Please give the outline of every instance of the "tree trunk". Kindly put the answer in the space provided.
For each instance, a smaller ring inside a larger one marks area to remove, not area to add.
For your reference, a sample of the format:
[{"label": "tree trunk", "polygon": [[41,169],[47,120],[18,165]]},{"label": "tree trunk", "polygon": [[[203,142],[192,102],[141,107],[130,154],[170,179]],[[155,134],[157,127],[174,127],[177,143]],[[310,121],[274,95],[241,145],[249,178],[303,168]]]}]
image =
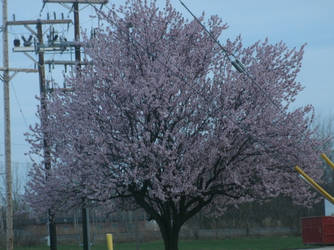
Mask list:
[{"label": "tree trunk", "polygon": [[158,222],[159,228],[160,226],[160,231],[164,242],[165,250],[178,250],[179,233],[181,228],[181,225],[176,225],[178,224],[171,226],[168,222],[167,224],[165,223]]},{"label": "tree trunk", "polygon": [[48,220],[49,225],[49,229],[50,245],[50,250],[57,250],[57,237],[56,228],[55,215],[52,211],[51,209],[48,210],[49,222]]}]

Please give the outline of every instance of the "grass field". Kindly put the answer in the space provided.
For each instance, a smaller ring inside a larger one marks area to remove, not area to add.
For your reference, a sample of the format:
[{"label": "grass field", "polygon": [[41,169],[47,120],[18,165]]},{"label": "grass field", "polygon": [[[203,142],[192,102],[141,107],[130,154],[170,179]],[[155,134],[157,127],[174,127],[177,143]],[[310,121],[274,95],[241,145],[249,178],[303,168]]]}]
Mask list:
[{"label": "grass field", "polygon": [[[213,240],[203,240],[181,241],[179,245],[179,250],[277,250],[290,249],[307,248],[304,246],[300,237],[265,237],[257,238],[253,237],[251,238],[239,238],[235,239]],[[154,242],[140,243],[140,250],[163,250],[163,244],[159,241]],[[114,243],[114,250],[136,250],[136,243]],[[69,246],[71,245],[59,245],[57,250],[81,250],[82,247],[75,245]],[[38,247],[15,247],[15,250],[46,250],[49,248],[45,246]],[[93,245],[90,250],[107,250],[106,244],[102,244]]]}]

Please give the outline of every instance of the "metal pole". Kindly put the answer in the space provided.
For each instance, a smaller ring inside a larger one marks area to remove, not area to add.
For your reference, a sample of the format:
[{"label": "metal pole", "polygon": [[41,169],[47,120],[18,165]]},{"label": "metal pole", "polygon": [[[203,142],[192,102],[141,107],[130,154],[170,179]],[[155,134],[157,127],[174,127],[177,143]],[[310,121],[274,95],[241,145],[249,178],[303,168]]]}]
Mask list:
[{"label": "metal pole", "polygon": [[[38,54],[38,67],[39,77],[40,93],[41,113],[41,125],[42,129],[44,128],[47,116],[46,96],[45,79],[44,53],[41,49]],[[48,222],[50,242],[50,250],[57,250],[57,238],[56,231],[55,216],[52,210],[50,208],[48,211]],[[45,169],[48,170],[51,168],[51,158],[47,135],[43,130],[43,137],[44,159]],[[43,40],[42,23],[38,21],[37,26],[37,36],[39,44],[43,44]]]},{"label": "metal pole", "polygon": [[3,73],[4,95],[4,110],[5,132],[5,155],[6,177],[6,198],[7,202],[6,219],[6,244],[7,250],[13,250],[13,243],[14,239],[13,230],[13,217],[12,194],[12,186],[11,163],[11,145],[10,122],[10,106],[9,83],[9,67],[8,44],[8,29],[7,22],[8,18],[7,13],[7,0],[3,0],[3,6],[2,10],[3,20],[2,19],[3,29],[2,33],[3,35],[3,65],[4,69]]}]

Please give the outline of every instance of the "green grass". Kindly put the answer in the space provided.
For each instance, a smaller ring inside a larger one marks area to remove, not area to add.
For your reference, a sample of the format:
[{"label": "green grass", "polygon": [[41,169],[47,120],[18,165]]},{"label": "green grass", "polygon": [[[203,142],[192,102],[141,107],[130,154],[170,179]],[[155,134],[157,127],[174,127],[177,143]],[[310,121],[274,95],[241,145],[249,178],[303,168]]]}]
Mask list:
[{"label": "green grass", "polygon": [[[276,250],[306,248],[306,246],[304,246],[300,237],[261,237],[259,238],[253,237],[249,238],[241,238],[218,240],[203,240],[181,241],[179,245],[179,250]],[[140,250],[163,250],[163,244],[160,240],[155,242],[140,243]],[[114,243],[114,250],[136,250],[136,243]],[[63,245],[59,245],[57,250],[81,250],[82,248],[77,245],[67,246]],[[46,250],[49,248],[45,246],[38,247],[15,247],[14,250]],[[98,244],[92,246],[91,250],[107,250],[106,244]]]}]

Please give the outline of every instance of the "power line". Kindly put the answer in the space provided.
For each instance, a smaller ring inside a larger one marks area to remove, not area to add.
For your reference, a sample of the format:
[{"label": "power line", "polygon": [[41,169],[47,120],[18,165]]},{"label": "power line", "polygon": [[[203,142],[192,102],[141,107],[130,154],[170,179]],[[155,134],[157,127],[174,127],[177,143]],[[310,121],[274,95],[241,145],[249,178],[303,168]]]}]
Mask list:
[{"label": "power line", "polygon": [[[281,108],[272,98],[267,92],[263,90],[261,86],[259,85],[254,77],[250,75],[249,71],[246,68],[237,58],[232,52],[228,52],[213,35],[201,22],[190,10],[183,2],[184,1],[180,0],[179,1],[198,23],[203,29],[206,33],[208,33],[211,39],[221,48],[223,52],[227,57],[233,66],[239,73],[243,74],[247,77],[246,78],[250,79],[253,84],[261,91],[281,114],[285,116],[284,112]],[[295,128],[301,136],[303,133],[299,128],[295,121],[293,120],[291,121],[295,124]],[[313,150],[317,151],[313,141],[311,140],[307,137]],[[236,60],[230,60],[232,56]]]},{"label": "power line", "polygon": [[26,126],[29,127],[29,126],[22,110],[22,108],[20,104],[19,100],[17,96],[15,88],[13,83],[11,83],[11,85],[14,95],[16,102],[19,107],[19,110],[21,114],[23,120]]}]

